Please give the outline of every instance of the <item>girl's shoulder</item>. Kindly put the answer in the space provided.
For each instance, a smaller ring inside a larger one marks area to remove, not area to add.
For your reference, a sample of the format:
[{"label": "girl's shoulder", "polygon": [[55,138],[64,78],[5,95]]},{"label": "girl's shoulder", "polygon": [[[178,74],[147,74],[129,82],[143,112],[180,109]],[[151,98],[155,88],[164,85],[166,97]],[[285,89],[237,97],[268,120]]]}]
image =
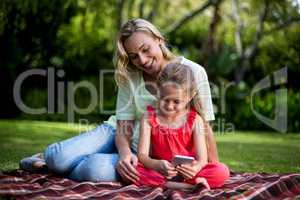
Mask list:
[{"label": "girl's shoulder", "polygon": [[192,127],[194,131],[196,128],[204,129],[205,123],[205,121],[202,116],[201,116],[197,113],[196,112],[193,125]]},{"label": "girl's shoulder", "polygon": [[143,125],[149,127],[147,126],[151,125],[151,121],[150,123],[151,119],[150,121],[150,116],[148,112],[144,112],[141,116],[140,121],[142,124],[145,124]]},{"label": "girl's shoulder", "polygon": [[156,121],[155,119],[156,115],[155,112],[156,112],[154,107],[153,107],[150,105],[148,105],[146,109],[146,112],[143,113],[141,117],[141,121],[142,121],[152,126],[155,125],[156,125]]},{"label": "girl's shoulder", "polygon": [[155,109],[152,105],[147,105],[146,107],[146,111],[142,114],[142,118],[147,119],[151,118],[150,117],[154,115],[156,110]]}]

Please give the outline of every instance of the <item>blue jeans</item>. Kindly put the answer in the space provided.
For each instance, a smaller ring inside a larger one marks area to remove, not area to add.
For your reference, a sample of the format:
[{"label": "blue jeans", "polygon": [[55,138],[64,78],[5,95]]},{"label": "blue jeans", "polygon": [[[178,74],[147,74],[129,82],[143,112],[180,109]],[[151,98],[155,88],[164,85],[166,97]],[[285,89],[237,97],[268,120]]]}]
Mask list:
[{"label": "blue jeans", "polygon": [[49,145],[44,152],[45,161],[49,169],[57,173],[65,175],[74,180],[81,181],[91,181],[95,182],[100,181],[117,181],[120,179],[115,168],[119,158],[114,140],[116,130],[111,126],[107,124],[102,124],[91,130],[66,140]]}]

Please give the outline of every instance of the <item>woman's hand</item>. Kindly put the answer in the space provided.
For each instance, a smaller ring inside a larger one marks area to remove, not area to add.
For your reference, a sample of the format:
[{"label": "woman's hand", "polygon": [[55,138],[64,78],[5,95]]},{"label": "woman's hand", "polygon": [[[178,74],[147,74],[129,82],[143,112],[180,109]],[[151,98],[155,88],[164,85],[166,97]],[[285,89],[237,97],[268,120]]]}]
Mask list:
[{"label": "woman's hand", "polygon": [[117,170],[120,175],[125,182],[131,183],[135,182],[139,179],[139,175],[137,170],[136,169],[136,165],[137,167],[138,160],[136,155],[131,153],[124,156],[121,156],[116,167]]},{"label": "woman's hand", "polygon": [[176,171],[177,169],[178,173],[182,175],[184,179],[190,179],[197,175],[197,173],[201,170],[202,166],[200,162],[196,161],[194,161],[190,164],[184,164],[176,166]]},{"label": "woman's hand", "polygon": [[158,160],[157,164],[157,168],[156,170],[162,174],[168,179],[170,179],[175,176],[176,176],[178,172],[177,172],[175,168],[171,163],[166,160]]}]

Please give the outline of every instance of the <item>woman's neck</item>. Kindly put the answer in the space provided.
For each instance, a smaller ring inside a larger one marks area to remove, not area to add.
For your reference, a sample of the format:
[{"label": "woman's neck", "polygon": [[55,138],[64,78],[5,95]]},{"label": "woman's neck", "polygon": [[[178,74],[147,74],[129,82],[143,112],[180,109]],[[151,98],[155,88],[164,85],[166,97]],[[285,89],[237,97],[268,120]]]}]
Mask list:
[{"label": "woman's neck", "polygon": [[157,80],[158,76],[162,69],[164,69],[165,66],[169,63],[176,59],[176,58],[171,59],[169,60],[165,58],[165,60],[164,58],[160,67],[160,71],[156,72],[158,73],[149,74],[143,73],[143,75],[144,79],[148,81],[152,81],[155,82]]},{"label": "woman's neck", "polygon": [[176,60],[178,58],[176,57],[174,58],[169,60],[165,59],[164,59],[160,68],[161,69],[158,73],[152,74],[150,75],[146,73],[142,73],[143,78],[145,83],[146,83],[145,87],[151,94],[155,96],[157,93],[157,87],[156,83],[158,76],[161,71],[167,64]]}]

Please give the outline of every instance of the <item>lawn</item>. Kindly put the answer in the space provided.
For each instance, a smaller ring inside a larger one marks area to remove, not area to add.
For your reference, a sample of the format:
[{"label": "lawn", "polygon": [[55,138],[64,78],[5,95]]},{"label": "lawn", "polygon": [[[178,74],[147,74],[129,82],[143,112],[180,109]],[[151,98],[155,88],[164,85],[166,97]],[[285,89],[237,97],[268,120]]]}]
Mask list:
[{"label": "lawn", "polygon": [[[300,172],[300,134],[284,134],[264,132],[239,132],[223,134],[215,133],[216,136],[220,160],[228,165],[234,171],[259,172]],[[0,135],[1,139],[0,152],[0,170],[9,170],[18,168],[18,163],[21,158],[25,157],[37,152],[41,152],[49,144],[79,134],[83,131],[90,129],[93,126],[86,126],[75,124],[53,122],[33,121],[0,120]]]}]

